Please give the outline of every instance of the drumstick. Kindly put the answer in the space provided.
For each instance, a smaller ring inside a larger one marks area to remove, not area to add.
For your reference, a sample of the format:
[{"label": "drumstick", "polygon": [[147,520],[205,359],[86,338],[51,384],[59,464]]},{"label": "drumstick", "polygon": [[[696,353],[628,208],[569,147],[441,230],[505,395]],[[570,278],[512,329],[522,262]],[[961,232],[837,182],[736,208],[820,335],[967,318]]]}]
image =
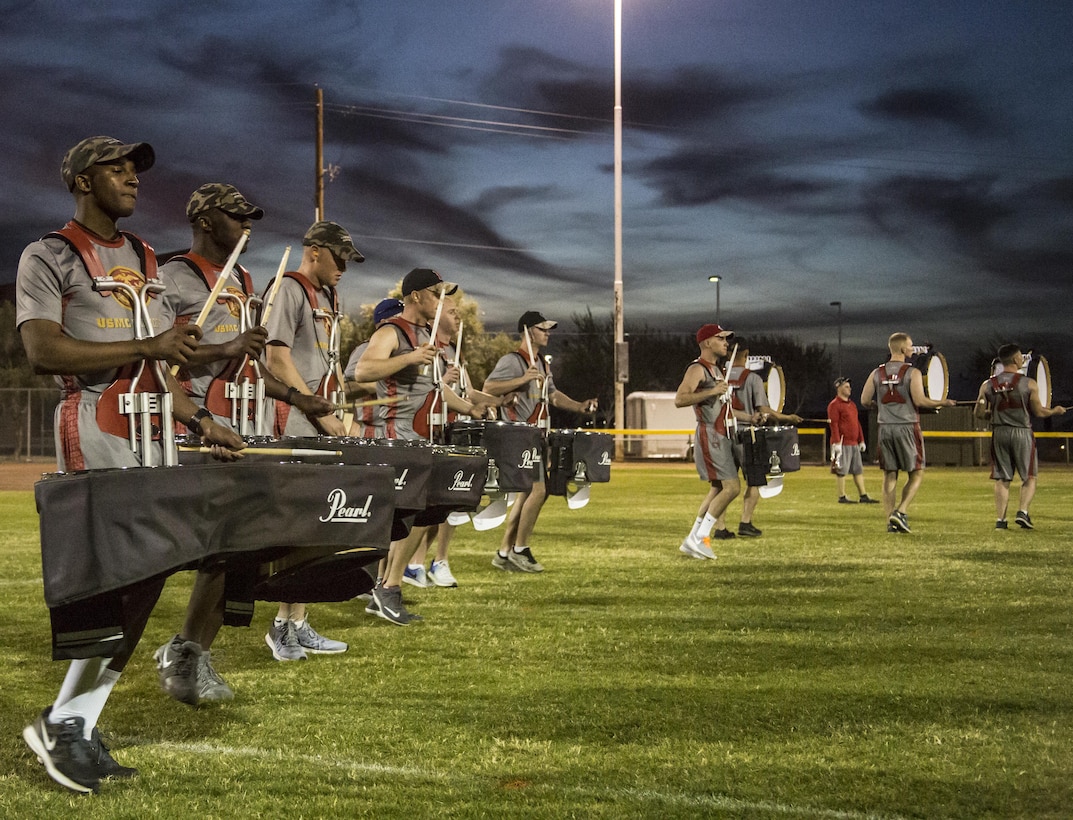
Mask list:
[{"label": "drumstick", "polygon": [[528,327],[523,327],[524,338],[529,356],[530,361],[530,365],[535,367],[535,360]]},{"label": "drumstick", "polygon": [[[295,448],[248,447],[241,451],[244,454],[253,454],[273,456],[298,456],[305,457],[328,456],[343,456],[342,451]],[[195,452],[203,454],[211,454],[214,448],[205,446],[181,446],[177,449],[183,452]]]},{"label": "drumstick", "polygon": [[444,302],[444,291],[441,286],[439,294],[439,299],[432,326],[430,343],[434,345],[436,344],[438,329]]},{"label": "drumstick", "polygon": [[406,397],[402,395],[373,399],[348,403],[333,405],[333,411],[352,408],[357,409],[370,406],[383,405],[389,405],[401,401]]},{"label": "drumstick", "polygon": [[804,422],[826,424],[830,424],[830,419],[824,418],[823,419],[817,418],[805,418],[801,420]]},{"label": "drumstick", "polygon": [[[194,323],[200,327],[207,318],[209,313],[219,297],[227,283],[231,273],[250,235],[251,231],[247,227],[242,233],[209,295]],[[171,367],[172,376],[177,375],[181,365],[176,364]]]},{"label": "drumstick", "polygon": [[269,314],[270,314],[285,271],[291,250],[291,246],[286,246],[271,289],[268,296],[262,315],[260,326],[266,326]]},{"label": "drumstick", "polygon": [[463,331],[463,322],[460,320],[457,334],[455,355],[453,363],[456,369],[460,369],[460,355],[462,343]]}]

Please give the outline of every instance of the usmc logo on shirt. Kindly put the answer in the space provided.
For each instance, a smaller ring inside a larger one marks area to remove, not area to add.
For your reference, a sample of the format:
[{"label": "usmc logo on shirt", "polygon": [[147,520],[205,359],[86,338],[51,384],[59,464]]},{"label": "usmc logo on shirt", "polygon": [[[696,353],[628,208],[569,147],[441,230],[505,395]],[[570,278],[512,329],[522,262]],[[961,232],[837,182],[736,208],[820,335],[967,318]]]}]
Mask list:
[{"label": "usmc logo on shirt", "polygon": [[[109,277],[114,280],[130,286],[135,292],[140,293],[145,281],[140,273],[125,267],[117,267],[109,271]],[[102,296],[112,296],[125,310],[132,311],[133,307],[129,293],[125,288],[108,291],[102,291]],[[151,299],[156,294],[150,294]]]},{"label": "usmc logo on shirt", "polygon": [[230,298],[221,298],[216,302],[225,306],[232,317],[236,320],[240,318],[242,311],[242,305],[245,301],[247,295],[240,289],[233,286],[225,286],[224,291]]}]

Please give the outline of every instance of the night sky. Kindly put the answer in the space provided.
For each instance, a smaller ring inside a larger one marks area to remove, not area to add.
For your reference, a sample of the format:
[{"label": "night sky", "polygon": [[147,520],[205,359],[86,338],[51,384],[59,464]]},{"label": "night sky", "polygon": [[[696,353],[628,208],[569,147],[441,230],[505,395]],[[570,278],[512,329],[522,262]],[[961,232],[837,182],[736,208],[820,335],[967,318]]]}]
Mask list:
[{"label": "night sky", "polygon": [[[968,367],[969,351],[1008,339],[1039,345],[1051,361],[1069,361],[1073,252],[1073,5],[1065,2],[819,2],[811,0],[625,0],[623,39],[625,312],[627,327],[690,331],[715,317],[715,288],[706,278],[720,274],[721,322],[744,334],[783,332],[836,349],[837,311],[829,303],[841,300],[846,370],[859,377],[883,357],[887,334],[901,329],[945,352],[954,374]],[[326,190],[326,215],[347,227],[369,261],[346,271],[341,291],[347,309],[376,301],[413,266],[433,266],[480,300],[488,329],[510,329],[527,308],[563,321],[587,308],[608,317],[613,283],[613,0],[482,0],[359,2],[68,3],[0,0],[0,114],[5,197],[0,205],[0,282],[12,282],[23,246],[71,217],[74,206],[58,175],[64,150],[84,136],[103,134],[154,145],[158,164],[143,176],[137,213],[124,224],[164,252],[189,245],[184,201],[201,182],[230,181],[267,212],[244,259],[261,285],[273,274],[285,245],[297,245],[314,216],[314,85],[325,92],[325,160],[335,173]]]}]

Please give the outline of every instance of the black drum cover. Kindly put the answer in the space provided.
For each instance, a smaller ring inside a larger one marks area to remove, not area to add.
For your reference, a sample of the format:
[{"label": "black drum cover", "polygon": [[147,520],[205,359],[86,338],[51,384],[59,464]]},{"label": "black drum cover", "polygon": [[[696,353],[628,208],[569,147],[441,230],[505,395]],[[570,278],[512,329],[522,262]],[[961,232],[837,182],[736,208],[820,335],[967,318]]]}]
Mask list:
[{"label": "black drum cover", "polygon": [[604,483],[610,481],[611,457],[613,438],[610,434],[579,430],[551,430],[548,437],[548,464],[547,491],[549,495],[567,496],[568,487],[578,473],[578,464],[583,466],[584,480],[590,483]]},{"label": "black drum cover", "polygon": [[496,470],[498,489],[504,492],[527,492],[531,490],[539,468],[544,445],[542,432],[536,427],[525,423],[471,420],[451,423],[448,430],[448,443],[457,446],[484,446],[490,459],[489,470]]},{"label": "black drum cover", "polygon": [[738,430],[738,439],[743,451],[743,462],[742,467],[748,486],[766,486],[768,475],[800,471],[800,453],[797,428],[791,427],[745,427]]}]

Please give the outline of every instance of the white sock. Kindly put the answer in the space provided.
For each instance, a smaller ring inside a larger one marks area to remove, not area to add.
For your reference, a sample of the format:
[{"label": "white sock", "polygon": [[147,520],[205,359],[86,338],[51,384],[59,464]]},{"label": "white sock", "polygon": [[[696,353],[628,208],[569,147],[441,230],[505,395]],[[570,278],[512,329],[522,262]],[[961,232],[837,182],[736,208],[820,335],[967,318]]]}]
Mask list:
[{"label": "white sock", "polygon": [[703,538],[709,537],[715,525],[717,518],[709,514],[706,514],[701,523],[698,533],[698,540],[703,540]]},{"label": "white sock", "polygon": [[696,541],[700,540],[701,536],[699,533],[703,521],[703,517],[698,516],[695,520],[690,532],[689,537],[692,540]]},{"label": "white sock", "polygon": [[112,690],[120,677],[121,673],[105,668],[100,674],[94,687],[88,691],[77,694],[58,709],[54,707],[50,716],[50,722],[56,722],[73,717],[81,717],[84,721],[84,738],[89,740]]},{"label": "white sock", "polygon": [[529,548],[526,546],[515,545],[512,550],[517,554],[522,554],[524,550]]},{"label": "white sock", "polygon": [[299,621],[294,621],[296,628],[300,629],[306,625],[307,620],[308,619],[304,618]]},{"label": "white sock", "polygon": [[96,684],[102,672],[110,661],[110,658],[91,658],[72,660],[53,705],[53,713],[77,695],[90,691]]}]

